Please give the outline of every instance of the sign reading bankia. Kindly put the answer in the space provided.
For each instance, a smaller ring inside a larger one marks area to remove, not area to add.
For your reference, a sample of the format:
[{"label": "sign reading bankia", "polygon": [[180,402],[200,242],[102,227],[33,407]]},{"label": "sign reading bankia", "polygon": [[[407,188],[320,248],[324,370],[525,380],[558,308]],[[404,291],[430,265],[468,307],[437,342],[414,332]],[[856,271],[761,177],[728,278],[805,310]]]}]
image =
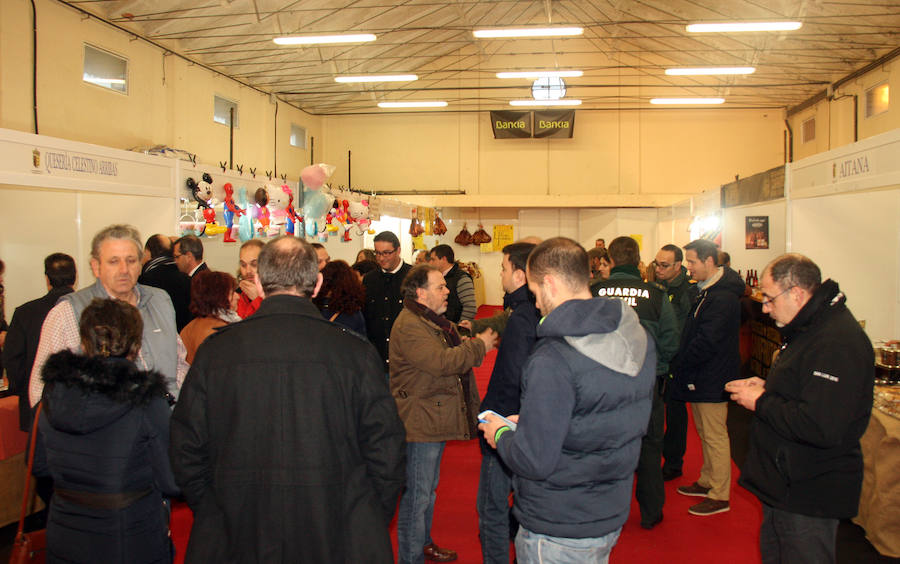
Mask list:
[{"label": "sign reading bankia", "polygon": [[531,112],[515,111],[491,111],[490,113],[493,132],[495,139],[523,138],[530,138],[532,134],[532,117]]},{"label": "sign reading bankia", "polygon": [[546,110],[533,112],[513,111],[490,111],[494,139],[529,138],[572,138],[574,130],[575,110]]},{"label": "sign reading bankia", "polygon": [[533,138],[572,138],[574,132],[575,110],[558,110],[554,111],[534,111],[534,127]]}]

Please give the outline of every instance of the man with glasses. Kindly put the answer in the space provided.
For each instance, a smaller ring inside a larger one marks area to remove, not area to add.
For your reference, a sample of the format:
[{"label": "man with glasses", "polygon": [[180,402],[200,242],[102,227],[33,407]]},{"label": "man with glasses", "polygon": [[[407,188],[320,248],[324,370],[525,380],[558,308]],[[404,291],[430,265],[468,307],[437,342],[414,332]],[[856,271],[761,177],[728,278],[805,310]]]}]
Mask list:
[{"label": "man with glasses", "polygon": [[363,282],[366,292],[366,302],[363,311],[366,322],[367,334],[369,339],[378,351],[384,363],[385,374],[389,372],[389,341],[392,328],[395,320],[403,308],[403,299],[401,293],[401,283],[412,267],[401,260],[400,253],[400,241],[393,232],[383,231],[375,236],[374,245],[376,258],[379,268],[364,275]]},{"label": "man with glasses", "polygon": [[763,504],[763,520],[760,532],[761,562],[835,563],[835,540],[839,520],[857,515],[863,472],[863,462],[859,441],[868,425],[873,399],[874,357],[871,343],[846,305],[846,298],[832,279],[821,282],[820,268],[804,255],[786,254],[775,259],[764,269],[760,285],[763,295],[763,309],[775,322],[785,342],[765,381],[757,377],[729,382],[725,385],[733,400],[755,413],[749,448],[739,483],[757,496]]},{"label": "man with glasses", "polygon": [[[673,244],[666,244],[659,250],[654,261],[656,281],[665,287],[669,300],[675,310],[679,335],[685,324],[689,312],[697,296],[696,283],[692,283],[683,264],[683,253],[681,248]],[[665,433],[663,441],[663,454],[664,462],[662,470],[664,480],[669,481],[682,475],[683,458],[685,453],[688,422],[686,406],[685,402],[673,399],[671,392],[671,385],[666,385],[665,390]],[[667,384],[671,384],[671,375]]]},{"label": "man with glasses", "polygon": [[708,516],[729,510],[731,471],[730,447],[726,423],[728,406],[724,385],[740,373],[739,339],[740,317],[740,297],[744,294],[745,284],[733,269],[717,265],[718,249],[711,240],[694,240],[685,247],[687,268],[698,282],[700,293],[688,316],[682,333],[679,353],[671,364],[674,377],[672,384],[673,399],[691,403],[693,418],[702,445],[703,463],[699,478],[689,486],[681,486],[676,490],[681,495],[702,497],[703,501],[688,508],[690,514],[701,516]]}]

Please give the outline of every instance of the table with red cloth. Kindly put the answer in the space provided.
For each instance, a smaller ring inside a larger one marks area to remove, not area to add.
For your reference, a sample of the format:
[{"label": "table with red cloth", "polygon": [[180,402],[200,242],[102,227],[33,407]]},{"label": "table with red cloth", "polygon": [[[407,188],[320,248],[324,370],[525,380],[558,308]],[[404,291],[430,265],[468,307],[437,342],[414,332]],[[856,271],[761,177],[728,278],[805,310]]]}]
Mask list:
[{"label": "table with red cloth", "polygon": [[27,445],[28,434],[19,430],[19,412],[17,396],[7,396],[0,399],[0,527],[18,520],[21,507],[24,483],[25,467],[26,462],[24,453]]}]

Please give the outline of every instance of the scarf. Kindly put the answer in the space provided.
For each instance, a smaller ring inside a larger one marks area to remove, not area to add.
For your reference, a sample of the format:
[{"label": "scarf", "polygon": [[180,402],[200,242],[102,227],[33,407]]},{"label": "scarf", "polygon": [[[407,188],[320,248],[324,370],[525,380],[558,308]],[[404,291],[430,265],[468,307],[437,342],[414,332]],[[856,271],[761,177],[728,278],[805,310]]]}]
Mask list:
[{"label": "scarf", "polygon": [[413,313],[437,325],[446,335],[451,347],[459,346],[461,343],[461,339],[453,324],[443,316],[436,313],[431,309],[416,301],[406,297],[403,305]]}]

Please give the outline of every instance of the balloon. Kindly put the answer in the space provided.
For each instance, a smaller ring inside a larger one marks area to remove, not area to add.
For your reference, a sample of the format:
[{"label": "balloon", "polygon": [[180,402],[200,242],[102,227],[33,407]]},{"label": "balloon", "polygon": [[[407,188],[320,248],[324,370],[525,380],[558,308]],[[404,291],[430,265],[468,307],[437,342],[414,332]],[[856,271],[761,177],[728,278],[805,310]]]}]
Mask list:
[{"label": "balloon", "polygon": [[242,186],[237,190],[238,200],[238,206],[247,211],[239,217],[239,237],[242,242],[245,242],[253,238],[253,225],[252,208],[249,204],[247,196],[247,191],[246,187]]},{"label": "balloon", "polygon": [[311,190],[319,190],[325,182],[333,173],[336,167],[335,166],[322,163],[314,165],[309,165],[302,170],[300,177],[305,187]]},{"label": "balloon", "polygon": [[306,231],[309,236],[315,236],[319,231],[317,223],[324,225],[324,216],[331,208],[333,199],[319,191],[312,191],[306,190],[304,194],[303,216],[306,227]]}]

